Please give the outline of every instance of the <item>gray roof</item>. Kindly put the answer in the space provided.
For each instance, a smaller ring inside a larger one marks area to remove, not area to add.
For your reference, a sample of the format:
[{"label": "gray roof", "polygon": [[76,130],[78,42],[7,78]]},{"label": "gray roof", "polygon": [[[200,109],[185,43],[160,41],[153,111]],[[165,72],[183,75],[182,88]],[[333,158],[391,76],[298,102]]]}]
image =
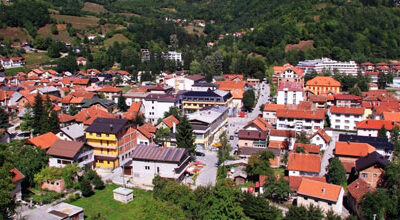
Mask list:
[{"label": "gray roof", "polygon": [[83,125],[77,124],[72,124],[72,125],[62,128],[61,131],[71,138],[75,140],[76,139],[81,137],[84,136],[84,129]]},{"label": "gray roof", "polygon": [[128,122],[129,121],[125,119],[107,118],[97,118],[87,129],[86,127],[86,132],[104,133],[109,134],[116,134],[120,132],[125,126]]},{"label": "gray roof", "polygon": [[138,145],[133,152],[132,156],[131,156],[133,160],[137,160],[165,162],[173,162],[178,163],[183,159],[189,157],[189,153],[187,149],[181,148],[167,148],[161,147],[154,145]]},{"label": "gray roof", "polygon": [[13,105],[17,105],[17,102],[23,97],[22,94],[21,94],[18,92],[14,92],[11,96],[9,101],[8,104],[8,105],[13,106]]},{"label": "gray roof", "polygon": [[38,88],[38,92],[39,91],[42,93],[58,92],[57,91],[59,92],[58,88],[57,88],[53,86],[48,86],[50,87],[46,87]]},{"label": "gray roof", "polygon": [[188,115],[188,119],[191,120],[195,120],[204,122],[210,124],[220,117],[221,115],[222,114],[228,110],[228,107],[220,106],[216,107],[212,107],[211,109],[204,110],[200,110]]},{"label": "gray roof", "polygon": [[114,106],[116,104],[111,100],[104,99],[98,98],[92,98],[90,99],[84,99],[83,101],[82,108],[88,108],[93,105],[99,104],[107,108]]}]

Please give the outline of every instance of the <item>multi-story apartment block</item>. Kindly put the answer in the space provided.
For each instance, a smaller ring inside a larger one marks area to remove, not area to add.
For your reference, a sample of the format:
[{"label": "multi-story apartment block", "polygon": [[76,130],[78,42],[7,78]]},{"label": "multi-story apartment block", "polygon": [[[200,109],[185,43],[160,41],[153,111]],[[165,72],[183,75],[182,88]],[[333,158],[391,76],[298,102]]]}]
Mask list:
[{"label": "multi-story apartment block", "polygon": [[341,73],[343,73],[350,74],[355,76],[358,72],[358,68],[357,64],[353,61],[345,62],[336,61],[329,58],[323,58],[321,59],[320,59],[300,61],[297,66],[298,67],[304,70],[306,74],[310,73],[313,71],[317,71],[315,72],[320,73],[324,70],[333,72],[335,70]]},{"label": "multi-story apartment block", "polygon": [[200,109],[205,107],[216,106],[232,107],[232,102],[233,98],[231,93],[229,91],[215,90],[213,91],[209,90],[207,91],[189,91],[182,94],[182,103],[183,109],[185,113],[192,113]]},{"label": "multi-story apartment block", "polygon": [[340,107],[336,106],[332,106],[330,109],[329,113],[328,113],[330,118],[331,128],[336,129],[351,131],[357,130],[356,129],[356,123],[357,123],[363,120],[363,117],[365,109],[363,108]]},{"label": "multi-story apartment block", "polygon": [[304,100],[304,92],[303,87],[301,83],[291,82],[281,82],[278,87],[277,102],[277,104],[285,104],[283,105],[292,104],[298,104],[302,101]]},{"label": "multi-story apartment block", "polygon": [[276,111],[277,121],[277,129],[283,129],[295,130],[296,132],[305,131],[313,133],[324,127],[325,117],[327,111],[322,109],[312,110],[298,110],[284,109],[280,109]]},{"label": "multi-story apartment block", "polygon": [[157,120],[164,117],[164,112],[168,111],[171,107],[174,107],[178,105],[178,101],[176,96],[175,95],[167,94],[149,94],[143,101],[144,108],[145,112],[145,118],[150,122],[154,124],[157,123]]},{"label": "multi-story apartment block", "polygon": [[340,93],[341,83],[333,78],[332,77],[324,76],[318,76],[306,82],[306,91],[311,93],[315,95],[328,94],[338,94]]},{"label": "multi-story apartment block", "polygon": [[86,130],[86,136],[87,142],[94,150],[94,159],[95,157],[94,167],[97,168],[113,169],[125,163],[130,157],[132,152],[134,148],[137,144],[136,136],[137,132],[133,127],[126,119],[97,118]]}]

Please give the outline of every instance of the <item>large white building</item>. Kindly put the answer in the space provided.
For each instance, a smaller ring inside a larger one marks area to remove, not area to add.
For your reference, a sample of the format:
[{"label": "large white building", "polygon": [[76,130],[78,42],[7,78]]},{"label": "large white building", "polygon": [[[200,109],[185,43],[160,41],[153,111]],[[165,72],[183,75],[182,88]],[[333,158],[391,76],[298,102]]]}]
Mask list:
[{"label": "large white building", "polygon": [[158,119],[164,117],[164,112],[169,111],[170,107],[174,107],[177,106],[177,100],[176,96],[168,94],[149,94],[143,101],[144,108],[145,114],[145,118],[150,122],[154,124],[156,124]]},{"label": "large white building", "polygon": [[277,102],[277,104],[283,104],[285,105],[290,104],[298,104],[302,101],[304,101],[304,90],[302,84],[297,82],[281,82],[278,87]]},{"label": "large white building", "polygon": [[133,183],[152,185],[152,181],[154,177],[158,175],[161,177],[175,180],[180,182],[184,177],[184,172],[187,168],[190,162],[190,158],[189,151],[183,148],[169,148],[161,147],[153,145],[140,145],[135,148],[132,154],[131,159],[132,157],[131,164],[129,161],[124,167],[125,171],[125,175],[131,175]]},{"label": "large white building", "polygon": [[277,123],[276,128],[284,130],[285,129],[294,130],[297,132],[304,131],[313,133],[324,127],[326,111],[321,109],[313,110],[297,110],[283,109],[279,109],[276,113],[277,119]]},{"label": "large white building", "polygon": [[182,53],[180,52],[173,51],[169,51],[166,53],[162,53],[162,56],[164,59],[173,60],[182,64],[183,65]]},{"label": "large white building", "polygon": [[332,106],[330,109],[329,114],[331,126],[331,128],[336,129],[350,131],[355,131],[356,129],[356,123],[357,123],[363,120],[363,117],[365,109],[363,108],[340,107],[337,106]]},{"label": "large white building", "polygon": [[186,90],[188,91],[193,90],[192,87],[194,84],[202,81],[206,78],[205,77],[201,75],[178,75],[171,78],[165,80],[165,83],[169,86],[173,88],[177,91]]},{"label": "large white building", "polygon": [[328,71],[332,71],[332,73],[335,69],[341,73],[344,73],[353,75],[357,75],[358,71],[358,66],[356,65],[358,64],[353,61],[346,62],[336,61],[329,58],[323,58],[319,59],[311,60],[300,61],[297,66],[298,67],[304,70],[306,74],[310,73],[315,70],[317,73],[321,73],[324,69]]}]

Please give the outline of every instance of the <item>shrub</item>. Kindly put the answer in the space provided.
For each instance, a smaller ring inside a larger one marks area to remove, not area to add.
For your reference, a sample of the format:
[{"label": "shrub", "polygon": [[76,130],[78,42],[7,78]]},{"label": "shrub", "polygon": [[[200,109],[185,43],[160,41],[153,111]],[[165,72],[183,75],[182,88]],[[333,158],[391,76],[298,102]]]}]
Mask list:
[{"label": "shrub", "polygon": [[91,185],[89,181],[85,178],[84,177],[80,183],[80,188],[83,196],[85,197],[89,197],[93,194],[93,190]]}]

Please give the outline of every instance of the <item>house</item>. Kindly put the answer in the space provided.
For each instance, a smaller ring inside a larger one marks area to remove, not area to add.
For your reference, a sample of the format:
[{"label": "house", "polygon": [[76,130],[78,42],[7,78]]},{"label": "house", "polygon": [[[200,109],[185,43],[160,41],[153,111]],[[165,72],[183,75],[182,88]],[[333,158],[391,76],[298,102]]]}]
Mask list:
[{"label": "house", "polygon": [[114,87],[108,86],[106,87],[104,87],[98,90],[97,91],[98,95],[99,93],[103,93],[105,98],[108,100],[111,100],[115,102],[116,103],[118,102],[118,98],[121,94],[122,96],[122,89]]},{"label": "house", "polygon": [[25,143],[30,144],[40,148],[46,150],[58,140],[60,139],[54,134],[55,133],[49,132],[44,134],[28,139]]},{"label": "house", "polygon": [[346,142],[366,143],[369,144],[375,148],[378,153],[385,157],[385,159],[390,160],[392,159],[394,148],[393,144],[388,138],[378,137],[363,136],[355,135],[339,134],[339,141]]},{"label": "house", "polygon": [[304,83],[304,71],[301,69],[293,66],[289,64],[285,64],[284,66],[274,66],[273,69],[274,70],[273,77],[273,84],[278,85],[282,82],[293,82],[300,83],[303,87]]},{"label": "house", "polygon": [[267,133],[262,131],[252,130],[239,130],[238,135],[238,148],[245,147],[264,148],[266,148],[266,139]]},{"label": "house", "polygon": [[155,136],[156,130],[156,129],[151,123],[147,123],[137,128],[138,133],[137,134],[137,144],[148,145],[152,142]]},{"label": "house", "polygon": [[21,57],[13,57],[9,58],[6,58],[0,59],[0,63],[4,68],[5,69],[15,68],[19,67],[23,67],[25,64],[25,58]]},{"label": "house", "polygon": [[271,129],[269,132],[269,143],[270,141],[269,149],[271,146],[271,141],[275,145],[284,146],[285,144],[287,148],[288,146],[288,150],[292,150],[294,147],[296,135],[296,132],[292,130],[285,130]]},{"label": "house", "polygon": [[319,145],[311,144],[295,143],[293,151],[296,152],[297,147],[298,148],[300,148],[304,149],[304,153],[315,154],[319,154],[320,152],[320,147]]},{"label": "house", "polygon": [[334,96],[335,104],[336,106],[341,107],[361,107],[361,101],[363,99],[359,96],[348,94],[335,94]]},{"label": "house", "polygon": [[106,118],[97,118],[85,131],[88,145],[94,148],[94,156],[95,162],[94,164],[95,168],[106,169],[113,169],[117,167],[126,162],[131,155],[133,150],[137,143],[137,131],[131,126],[126,119]]},{"label": "house", "polygon": [[[172,179],[176,181],[182,181],[184,178],[184,172],[188,167],[191,160],[190,155],[188,150],[183,148],[166,148],[160,147],[153,145],[139,145],[132,154],[130,163],[125,166],[127,170],[131,169],[132,182],[140,184],[151,185],[153,178],[157,175],[164,178]],[[129,171],[124,174],[129,173]]]},{"label": "house", "polygon": [[343,201],[344,189],[340,185],[336,185],[314,180],[306,179],[308,178],[303,178],[297,192],[297,206],[303,206],[308,207],[312,205],[319,207],[326,213],[331,210],[337,215],[341,215],[343,207]]},{"label": "house", "polygon": [[163,144],[167,147],[176,147],[176,127],[179,123],[178,119],[177,119],[172,115],[170,115],[162,120],[157,126],[157,129],[164,128],[168,128],[170,132],[170,137],[172,137]]},{"label": "house", "polygon": [[87,61],[86,60],[84,57],[78,57],[77,59],[76,57],[76,62],[78,66],[86,66]]},{"label": "house", "polygon": [[261,117],[257,117],[257,118],[251,121],[243,127],[243,130],[255,130],[259,131],[266,132],[273,128],[272,125],[271,125],[262,118]]},{"label": "house", "polygon": [[391,121],[398,123],[400,123],[400,112],[383,112],[382,115],[382,120]]},{"label": "house", "polygon": [[385,157],[376,152],[372,152],[366,156],[358,159],[356,162],[355,170],[357,175],[367,183],[373,187],[371,188],[376,188],[381,179],[382,176],[384,172],[385,168],[389,163],[389,161],[384,158]]},{"label": "house", "polygon": [[372,146],[368,144],[364,143],[343,142],[339,141],[336,144],[335,148],[334,153],[336,157],[339,157],[339,159],[342,163],[347,173],[350,174],[355,166],[355,163],[358,158],[366,156],[370,153],[374,152],[376,149]]},{"label": "house", "polygon": [[289,155],[288,162],[288,166],[287,168],[289,172],[289,176],[319,176],[319,174],[321,170],[321,156],[316,154],[310,154],[294,153],[290,153]]},{"label": "house", "polygon": [[69,164],[76,163],[80,168],[87,167],[91,167],[93,162],[94,162],[93,149],[88,145],[83,142],[73,141],[62,140],[58,140],[52,145],[46,153],[50,156],[49,161],[49,166],[61,168]]},{"label": "house", "polygon": [[70,125],[60,129],[60,132],[56,134],[57,137],[62,140],[73,141],[77,141],[84,142],[85,140],[85,133],[84,126],[81,124],[75,124],[77,123]]},{"label": "house", "polygon": [[243,74],[223,74],[223,76],[222,76],[225,81],[233,81],[237,82],[245,80],[244,79],[244,78]]},{"label": "house", "polygon": [[219,90],[228,91],[230,91],[232,95],[233,99],[232,101],[233,107],[236,111],[240,111],[242,107],[242,101],[245,88],[246,84],[244,81],[240,81],[234,80],[236,81],[216,81],[216,84],[219,85]]},{"label": "house", "polygon": [[182,53],[180,52],[173,51],[169,51],[165,53],[163,51],[161,55],[163,59],[172,60],[181,65],[183,65]]},{"label": "house", "polygon": [[390,133],[394,127],[399,126],[400,128],[400,124],[397,123],[393,121],[381,120],[376,120],[368,119],[360,122],[356,123],[357,135],[363,136],[367,136],[378,137],[378,133],[381,128],[384,127],[387,131],[386,135],[389,139],[390,137]]},{"label": "house", "polygon": [[204,107],[218,106],[231,107],[232,107],[233,103],[233,97],[231,93],[232,92],[219,90],[210,91],[212,90],[209,90],[205,91],[189,91],[182,94],[181,103],[182,101],[182,107],[185,113],[192,113]]},{"label": "house", "polygon": [[21,183],[25,177],[17,168],[14,168],[10,170],[10,173],[12,173],[12,183],[15,184],[15,188],[12,190],[11,194],[12,194],[15,201],[20,201],[22,198],[22,192]]},{"label": "house", "polygon": [[187,75],[189,76],[182,75],[178,75],[165,80],[165,84],[175,89],[175,91],[185,91],[183,90],[190,91],[194,89],[192,88],[194,84],[199,83],[205,80],[205,77],[202,75],[197,74],[193,75]]},{"label": "house", "polygon": [[165,94],[149,94],[143,101],[144,108],[145,110],[144,115],[147,120],[152,123],[155,124],[159,118],[163,118],[164,116],[164,112],[168,112],[171,107],[174,107],[178,105],[178,100],[176,96],[175,95]]},{"label": "house", "polygon": [[333,99],[332,95],[309,95],[308,100],[308,101],[312,102],[314,107],[321,109],[326,109],[331,103],[329,102],[333,101]]},{"label": "house", "polygon": [[276,104],[265,104],[264,107],[263,113],[263,117],[267,122],[272,124],[275,125],[277,120],[276,113],[278,109],[284,109],[286,108],[285,105],[281,104],[282,105]]},{"label": "house", "polygon": [[306,82],[306,91],[310,92],[315,95],[326,94],[340,94],[341,84],[340,82],[331,77],[325,76],[316,76],[316,77]]},{"label": "house", "polygon": [[329,114],[330,120],[331,128],[336,129],[350,131],[355,131],[356,129],[356,124],[364,119],[363,118],[363,117],[365,110],[364,108],[348,107],[344,107],[332,106],[329,111],[328,116]]},{"label": "house", "polygon": [[309,179],[317,181],[326,182],[326,178],[322,176],[286,176],[283,178],[289,182],[289,186],[293,193],[297,193],[298,190],[303,179]]},{"label": "house", "polygon": [[281,82],[278,86],[277,93],[277,104],[285,104],[283,105],[292,104],[298,104],[302,101],[304,101],[304,91],[303,86],[301,83],[293,82],[289,82],[283,81],[285,82]]},{"label": "house", "polygon": [[35,220],[39,219],[44,220],[83,220],[85,216],[84,217],[84,212],[83,208],[66,203],[62,202],[48,208],[48,206],[37,208],[33,210],[27,214],[23,216],[24,219],[29,220]]},{"label": "house", "polygon": [[310,143],[310,144],[314,144],[320,146],[320,150],[323,151],[325,151],[329,145],[331,141],[331,137],[326,133],[324,129],[319,129],[319,130],[309,137]]},{"label": "house", "polygon": [[347,195],[347,204],[350,209],[359,216],[361,216],[361,213],[358,207],[363,197],[366,193],[373,192],[374,190],[370,185],[361,178],[358,178],[349,185],[347,187],[348,194]]},{"label": "house", "polygon": [[197,149],[210,149],[214,143],[218,140],[220,134],[226,130],[225,125],[228,119],[228,114],[229,108],[222,106],[216,107],[208,107],[188,115],[188,118],[193,128],[193,133],[195,137],[195,144]]},{"label": "house", "polygon": [[303,131],[315,132],[324,127],[326,111],[322,109],[310,110],[303,110],[285,109],[281,109],[276,111],[277,121],[277,126],[276,124],[277,129],[288,129],[298,131],[296,132]]}]

